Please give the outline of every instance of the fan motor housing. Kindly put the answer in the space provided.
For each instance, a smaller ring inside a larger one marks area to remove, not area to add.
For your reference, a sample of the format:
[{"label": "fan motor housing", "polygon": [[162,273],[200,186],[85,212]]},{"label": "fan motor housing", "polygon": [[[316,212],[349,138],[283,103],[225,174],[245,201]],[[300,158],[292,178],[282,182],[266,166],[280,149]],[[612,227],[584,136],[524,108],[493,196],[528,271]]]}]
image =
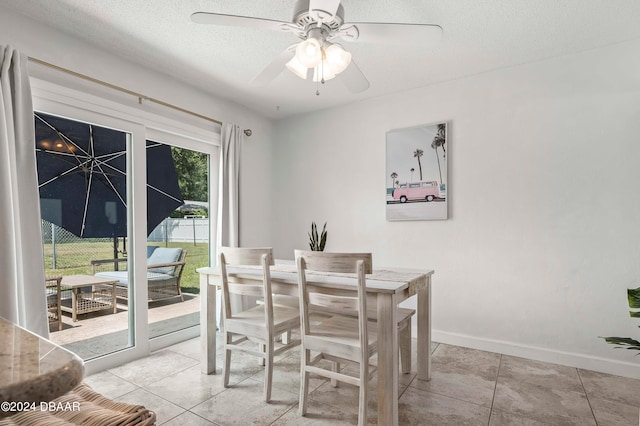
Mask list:
[{"label": "fan motor housing", "polygon": [[[309,6],[310,0],[298,0],[294,7],[294,13],[292,21],[295,24],[303,28],[307,29],[318,22],[315,17],[310,16],[309,11]],[[328,12],[321,10],[315,10],[314,12],[322,21],[323,26],[326,26],[331,32],[338,31],[341,26],[344,22],[344,9],[341,3],[333,17]]]}]

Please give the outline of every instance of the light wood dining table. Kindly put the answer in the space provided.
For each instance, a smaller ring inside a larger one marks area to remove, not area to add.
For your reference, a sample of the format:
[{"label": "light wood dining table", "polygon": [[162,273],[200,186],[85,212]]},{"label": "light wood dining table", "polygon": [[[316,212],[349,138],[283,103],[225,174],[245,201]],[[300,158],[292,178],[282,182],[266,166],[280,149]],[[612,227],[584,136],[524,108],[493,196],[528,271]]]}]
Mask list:
[{"label": "light wood dining table", "polygon": [[[417,379],[429,381],[431,372],[431,277],[435,271],[392,268],[374,269],[366,278],[368,302],[377,309],[378,363],[377,375],[378,379],[377,391],[378,425],[398,425],[398,384],[399,368],[397,314],[397,305],[413,295],[417,295]],[[200,274],[201,311],[200,315],[201,337],[201,366],[203,374],[216,374],[216,291],[220,283],[218,268],[206,267],[197,269]],[[272,291],[279,294],[298,295],[296,266],[293,262],[276,260],[276,264],[271,268]],[[357,281],[354,274],[315,273],[306,275],[311,286],[314,282],[335,289],[337,293],[347,291],[357,291]],[[228,269],[229,277],[239,281],[252,280],[262,280],[261,269],[246,267]]]}]

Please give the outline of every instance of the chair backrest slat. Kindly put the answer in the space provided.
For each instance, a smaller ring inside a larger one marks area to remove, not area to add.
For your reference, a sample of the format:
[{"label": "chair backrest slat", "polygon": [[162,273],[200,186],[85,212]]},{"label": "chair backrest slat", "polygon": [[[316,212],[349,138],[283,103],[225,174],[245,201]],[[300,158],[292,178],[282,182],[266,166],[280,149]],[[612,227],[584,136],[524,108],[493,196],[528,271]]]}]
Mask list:
[{"label": "chair backrest slat", "polygon": [[[361,343],[366,346],[367,338],[367,302],[365,274],[372,269],[372,253],[333,253],[296,250],[295,253],[298,271],[301,322],[302,324],[301,331],[303,338],[313,332],[313,325],[309,320],[309,314],[311,310],[321,311],[358,317]],[[329,292],[320,284],[315,282],[309,286],[307,282],[307,271],[346,273],[356,273],[358,282],[357,292],[352,296],[326,294]]]},{"label": "chair backrest slat", "polygon": [[264,297],[264,286],[262,285],[246,284],[228,282],[228,292],[231,294],[235,294],[244,296]]},{"label": "chair backrest slat", "polygon": [[[273,315],[270,270],[270,266],[274,264],[272,252],[272,248],[244,248],[218,247],[218,265],[222,282],[223,310],[225,318],[229,319],[233,318],[230,294],[235,294],[245,296],[255,296],[264,298],[265,306],[265,323],[269,328],[273,328]],[[227,271],[227,266],[255,266],[258,265],[262,266],[263,276],[262,284],[258,284],[252,280],[247,281],[228,276]]]},{"label": "chair backrest slat", "polygon": [[364,270],[365,274],[372,274],[372,253],[331,253],[314,251],[296,250],[294,252],[296,259],[303,255],[305,259],[306,269],[315,271],[324,272],[351,273],[356,273],[356,261],[361,260],[364,262]]},{"label": "chair backrest slat", "polygon": [[274,265],[272,253],[272,248],[247,248],[225,247],[218,247],[218,253],[224,253],[227,264],[232,265],[253,266],[262,265],[262,256],[267,253],[270,255],[270,265]]}]

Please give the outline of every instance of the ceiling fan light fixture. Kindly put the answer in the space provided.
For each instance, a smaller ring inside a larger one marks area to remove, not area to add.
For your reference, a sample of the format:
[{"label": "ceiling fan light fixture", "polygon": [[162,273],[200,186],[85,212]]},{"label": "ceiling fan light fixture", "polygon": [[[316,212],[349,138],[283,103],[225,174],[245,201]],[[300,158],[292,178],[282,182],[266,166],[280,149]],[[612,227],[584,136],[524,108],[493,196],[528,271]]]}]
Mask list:
[{"label": "ceiling fan light fixture", "polygon": [[286,64],[287,69],[288,69],[297,76],[303,79],[307,79],[307,74],[308,68],[302,64],[298,61],[297,56],[293,56],[293,58],[288,62]]},{"label": "ceiling fan light fixture", "polygon": [[351,54],[347,51],[343,49],[341,45],[337,44],[330,44],[325,50],[325,55],[327,67],[336,75],[344,71],[348,67],[351,62]]},{"label": "ceiling fan light fixture", "polygon": [[320,43],[317,39],[313,38],[309,38],[301,43],[296,47],[296,52],[295,56],[298,62],[308,68],[312,68],[319,64],[322,60],[322,48]]},{"label": "ceiling fan light fixture", "polygon": [[313,79],[314,82],[321,82],[323,83],[336,77],[336,73],[334,73],[328,65],[326,61],[324,61],[314,68],[314,72]]}]

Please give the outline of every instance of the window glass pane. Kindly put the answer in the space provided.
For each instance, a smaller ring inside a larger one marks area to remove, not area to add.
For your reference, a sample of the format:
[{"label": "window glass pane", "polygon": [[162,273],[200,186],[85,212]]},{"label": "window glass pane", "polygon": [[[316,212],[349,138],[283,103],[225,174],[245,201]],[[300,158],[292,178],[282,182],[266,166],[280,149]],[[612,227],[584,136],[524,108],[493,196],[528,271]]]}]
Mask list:
[{"label": "window glass pane", "polygon": [[35,112],[36,154],[42,218],[43,243],[44,247],[48,310],[50,320],[51,340],[74,352],[86,360],[117,351],[132,345],[129,339],[129,306],[120,299],[120,295],[127,293],[128,270],[127,251],[127,151],[131,138],[129,133],[88,123]]},{"label": "window glass pane", "polygon": [[[153,141],[147,141],[147,159],[148,205],[149,210],[158,210],[158,206],[166,203],[167,196],[184,200],[173,211],[161,214],[160,221],[149,233],[147,246],[148,254],[147,265],[156,275],[150,276],[148,282],[149,304],[149,336],[152,338],[198,325],[200,308],[199,291],[199,276],[195,269],[209,265],[209,155],[188,149],[168,145]],[[151,181],[160,181],[155,177],[158,171],[167,182],[159,182],[166,186],[163,188],[156,188]],[[171,263],[170,267],[154,268],[154,264]]]}]

